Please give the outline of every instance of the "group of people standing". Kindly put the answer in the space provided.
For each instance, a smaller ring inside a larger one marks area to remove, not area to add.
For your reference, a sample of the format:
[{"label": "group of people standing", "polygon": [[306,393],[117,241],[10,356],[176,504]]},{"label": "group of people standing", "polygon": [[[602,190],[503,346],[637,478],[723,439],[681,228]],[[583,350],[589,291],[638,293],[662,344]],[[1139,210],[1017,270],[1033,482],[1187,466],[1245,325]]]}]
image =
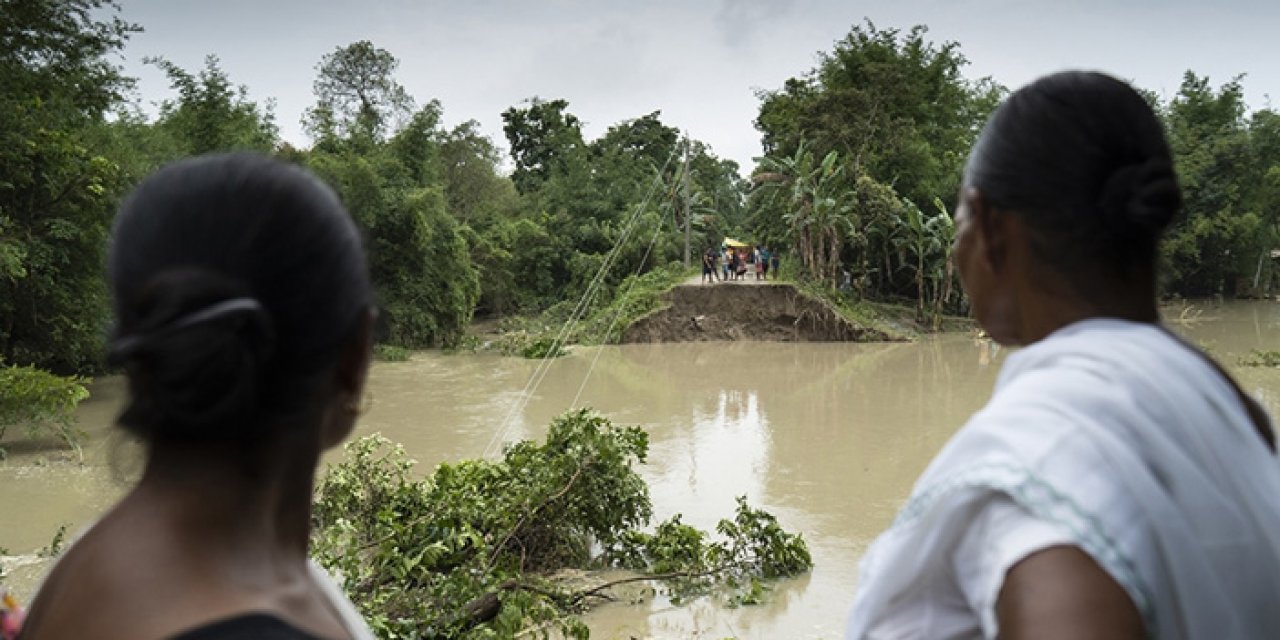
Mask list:
[{"label": "group of people standing", "polygon": [[780,261],[779,255],[762,245],[757,245],[751,250],[745,247],[731,247],[723,244],[718,251],[715,247],[708,247],[702,258],[702,283],[744,279],[749,271],[754,270],[756,280],[767,280],[769,272],[773,271],[775,281],[778,276]]}]

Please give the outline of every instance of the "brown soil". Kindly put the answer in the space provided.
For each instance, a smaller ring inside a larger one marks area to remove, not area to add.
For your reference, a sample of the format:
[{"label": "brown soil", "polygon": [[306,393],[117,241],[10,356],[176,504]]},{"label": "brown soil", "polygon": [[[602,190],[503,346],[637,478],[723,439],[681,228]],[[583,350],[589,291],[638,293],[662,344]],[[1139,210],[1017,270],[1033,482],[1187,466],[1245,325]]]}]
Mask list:
[{"label": "brown soil", "polygon": [[861,342],[884,341],[893,339],[883,332],[848,321],[827,303],[805,296],[789,284],[757,283],[748,286],[738,283],[678,285],[665,295],[670,305],[640,319],[627,328],[622,337],[622,343],[690,342],[749,340],[791,342],[816,341],[848,341]]}]

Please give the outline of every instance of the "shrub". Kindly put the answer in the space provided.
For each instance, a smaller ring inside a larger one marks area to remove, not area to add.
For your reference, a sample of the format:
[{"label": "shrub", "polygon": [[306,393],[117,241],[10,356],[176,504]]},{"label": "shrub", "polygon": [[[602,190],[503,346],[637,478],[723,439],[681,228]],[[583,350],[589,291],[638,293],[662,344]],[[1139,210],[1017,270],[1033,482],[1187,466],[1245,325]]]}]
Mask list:
[{"label": "shrub", "polygon": [[[54,435],[76,451],[78,457],[83,458],[79,443],[81,434],[75,427],[75,410],[79,403],[89,396],[84,379],[78,376],[60,376],[29,366],[0,366],[0,439],[11,425],[24,427],[31,438],[45,433]],[[4,449],[0,447],[0,458],[4,457]]]},{"label": "shrub", "polygon": [[405,348],[391,344],[379,343],[374,346],[373,353],[375,359],[384,362],[403,362],[409,360],[412,352]]}]

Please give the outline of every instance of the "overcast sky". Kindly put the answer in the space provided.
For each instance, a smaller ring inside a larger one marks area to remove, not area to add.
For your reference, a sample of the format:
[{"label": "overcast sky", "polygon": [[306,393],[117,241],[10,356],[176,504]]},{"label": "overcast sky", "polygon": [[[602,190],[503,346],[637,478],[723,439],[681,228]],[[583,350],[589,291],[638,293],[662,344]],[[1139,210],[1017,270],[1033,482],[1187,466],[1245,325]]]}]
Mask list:
[{"label": "overcast sky", "polygon": [[1104,70],[1167,96],[1175,92],[1186,69],[1210,76],[1215,87],[1241,73],[1251,108],[1269,106],[1269,95],[1280,98],[1280,3],[1260,0],[898,0],[874,2],[842,0],[650,0],[646,2],[614,0],[122,0],[123,17],[145,28],[126,47],[125,69],[140,80],[139,93],[146,106],[172,96],[163,75],[140,60],[159,54],[192,71],[207,54],[217,54],[234,82],[246,85],[255,101],[273,97],[282,137],[296,145],[310,145],[298,120],[311,103],[316,64],[325,53],[363,38],[393,53],[401,62],[397,78],[421,104],[432,98],[442,101],[447,126],[474,118],[505,149],[500,112],[533,96],[567,99],[591,139],[613,124],[660,109],[664,122],[710,144],[716,154],[736,161],[748,172],[761,148],[752,122],[758,111],[757,89],[773,89],[813,68],[818,51],[827,51],[856,24],[868,18],[881,28],[928,25],[932,41],[957,41],[969,62],[967,77],[990,76],[1011,89],[1064,67]]}]

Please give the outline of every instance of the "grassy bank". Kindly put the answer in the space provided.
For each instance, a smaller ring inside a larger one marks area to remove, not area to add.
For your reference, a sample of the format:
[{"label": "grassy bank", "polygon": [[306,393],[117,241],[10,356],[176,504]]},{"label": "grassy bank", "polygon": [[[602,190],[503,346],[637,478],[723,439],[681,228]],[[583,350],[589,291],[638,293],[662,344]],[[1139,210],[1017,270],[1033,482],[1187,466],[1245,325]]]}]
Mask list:
[{"label": "grassy bank", "polygon": [[578,344],[591,345],[618,343],[624,329],[637,319],[662,308],[664,293],[697,273],[695,269],[688,269],[674,263],[637,276],[630,276],[612,290],[601,289],[584,310],[578,308],[580,299],[562,301],[540,314],[507,316],[496,323],[489,322],[483,325],[485,331],[471,333],[464,342],[463,348],[467,350],[489,350],[511,355],[538,358],[554,352],[563,353],[565,346]]}]

